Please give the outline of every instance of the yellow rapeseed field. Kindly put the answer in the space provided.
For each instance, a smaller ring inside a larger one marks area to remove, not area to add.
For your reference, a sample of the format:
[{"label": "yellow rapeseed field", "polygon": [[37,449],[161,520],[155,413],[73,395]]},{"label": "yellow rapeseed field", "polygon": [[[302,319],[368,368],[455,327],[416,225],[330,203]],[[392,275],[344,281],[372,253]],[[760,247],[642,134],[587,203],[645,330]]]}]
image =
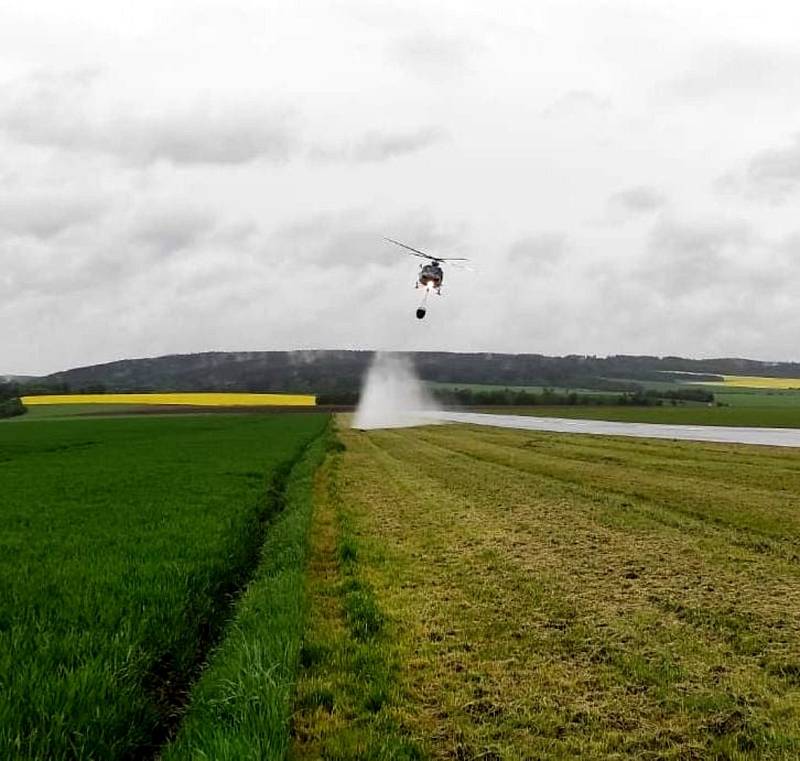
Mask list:
[{"label": "yellow rapeseed field", "polygon": [[26,396],[21,400],[26,406],[47,405],[83,404],[174,405],[205,406],[312,406],[316,404],[316,396],[309,395],[255,393],[131,393],[127,394],[78,394]]},{"label": "yellow rapeseed field", "polygon": [[703,382],[703,385],[714,385],[743,388],[784,389],[800,389],[800,378],[783,378],[748,376],[724,375],[724,382],[719,382],[713,383]]}]

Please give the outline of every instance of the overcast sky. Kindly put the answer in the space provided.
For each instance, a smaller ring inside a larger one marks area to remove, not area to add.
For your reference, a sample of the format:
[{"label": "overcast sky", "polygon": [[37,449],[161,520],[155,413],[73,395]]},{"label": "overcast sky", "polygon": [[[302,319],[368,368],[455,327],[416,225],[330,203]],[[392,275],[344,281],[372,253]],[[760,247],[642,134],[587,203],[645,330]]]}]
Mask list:
[{"label": "overcast sky", "polygon": [[[561,0],[512,2],[195,0],[191,2],[91,0],[4,0],[0,5],[0,373],[39,373],[121,358],[211,350],[346,348],[609,354],[637,353],[800,360],[800,5],[794,2]],[[417,261],[381,240],[386,235],[444,256],[470,256],[478,272],[447,271],[443,298],[433,298],[426,320],[415,320]]]}]

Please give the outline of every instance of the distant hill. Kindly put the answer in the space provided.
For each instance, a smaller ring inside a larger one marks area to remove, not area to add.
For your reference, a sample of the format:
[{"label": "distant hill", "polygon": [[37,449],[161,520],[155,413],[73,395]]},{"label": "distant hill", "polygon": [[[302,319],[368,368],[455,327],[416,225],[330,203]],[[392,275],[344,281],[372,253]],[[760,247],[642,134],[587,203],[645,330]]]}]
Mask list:
[{"label": "distant hill", "polygon": [[[66,390],[149,391],[286,391],[324,393],[357,389],[373,355],[367,351],[314,350],[285,352],[214,352],[123,360],[58,372],[25,385],[59,387]],[[635,389],[640,382],[672,380],[691,372],[697,380],[713,380],[724,374],[800,377],[800,363],[771,363],[745,359],[728,358],[695,360],[677,357],[631,356],[622,355],[603,357],[573,355],[562,357],[526,354],[418,352],[410,354],[423,380],[453,383],[561,386],[625,391]]]}]

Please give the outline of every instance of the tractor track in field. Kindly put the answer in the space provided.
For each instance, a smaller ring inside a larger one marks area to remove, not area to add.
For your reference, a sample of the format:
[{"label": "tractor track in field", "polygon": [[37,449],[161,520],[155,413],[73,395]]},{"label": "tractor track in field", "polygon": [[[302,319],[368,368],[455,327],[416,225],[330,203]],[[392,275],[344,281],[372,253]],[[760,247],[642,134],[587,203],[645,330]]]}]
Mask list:
[{"label": "tractor track in field", "polygon": [[[262,548],[265,542],[270,522],[283,511],[286,503],[286,489],[292,470],[302,459],[314,439],[299,448],[294,456],[275,468],[265,490],[263,505],[258,511],[258,530],[253,534],[246,552],[246,562],[239,567],[231,569],[228,577],[221,579],[213,593],[217,615],[212,619],[199,617],[200,634],[191,670],[183,671],[176,668],[171,654],[167,653],[157,660],[147,676],[147,690],[162,716],[162,721],[150,744],[129,756],[136,761],[147,761],[160,758],[162,750],[176,737],[190,699],[193,686],[197,683],[208,663],[208,657],[224,638],[228,625],[234,616],[237,603],[256,573]],[[192,621],[195,617],[190,612],[186,617]]]}]

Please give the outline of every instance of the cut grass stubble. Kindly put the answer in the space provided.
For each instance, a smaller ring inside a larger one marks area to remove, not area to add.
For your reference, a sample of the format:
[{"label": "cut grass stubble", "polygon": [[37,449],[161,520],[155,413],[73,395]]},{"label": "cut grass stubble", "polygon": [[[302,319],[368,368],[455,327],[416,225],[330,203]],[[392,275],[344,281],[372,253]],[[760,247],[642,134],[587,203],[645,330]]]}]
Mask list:
[{"label": "cut grass stubble", "polygon": [[291,759],[409,759],[422,757],[417,744],[399,720],[397,705],[402,701],[396,677],[398,666],[393,641],[393,623],[378,604],[373,588],[365,576],[365,567],[371,560],[369,550],[352,521],[349,507],[343,500],[340,487],[341,444],[321,472],[317,494],[310,581],[312,609],[302,653],[302,669],[295,698],[294,741],[290,755]]},{"label": "cut grass stubble", "polygon": [[[800,694],[798,690],[800,639],[800,524],[796,494],[800,493],[800,460],[797,453],[754,448],[562,436],[452,426],[404,431],[345,432],[341,471],[334,473],[364,560],[358,567],[380,610],[391,611],[391,625],[384,628],[384,645],[394,656],[393,716],[422,754],[435,758],[672,759],[795,759],[800,751]],[[311,717],[303,731],[312,735],[321,728]],[[326,678],[336,682],[335,661]],[[338,758],[363,758],[353,751]]]}]

